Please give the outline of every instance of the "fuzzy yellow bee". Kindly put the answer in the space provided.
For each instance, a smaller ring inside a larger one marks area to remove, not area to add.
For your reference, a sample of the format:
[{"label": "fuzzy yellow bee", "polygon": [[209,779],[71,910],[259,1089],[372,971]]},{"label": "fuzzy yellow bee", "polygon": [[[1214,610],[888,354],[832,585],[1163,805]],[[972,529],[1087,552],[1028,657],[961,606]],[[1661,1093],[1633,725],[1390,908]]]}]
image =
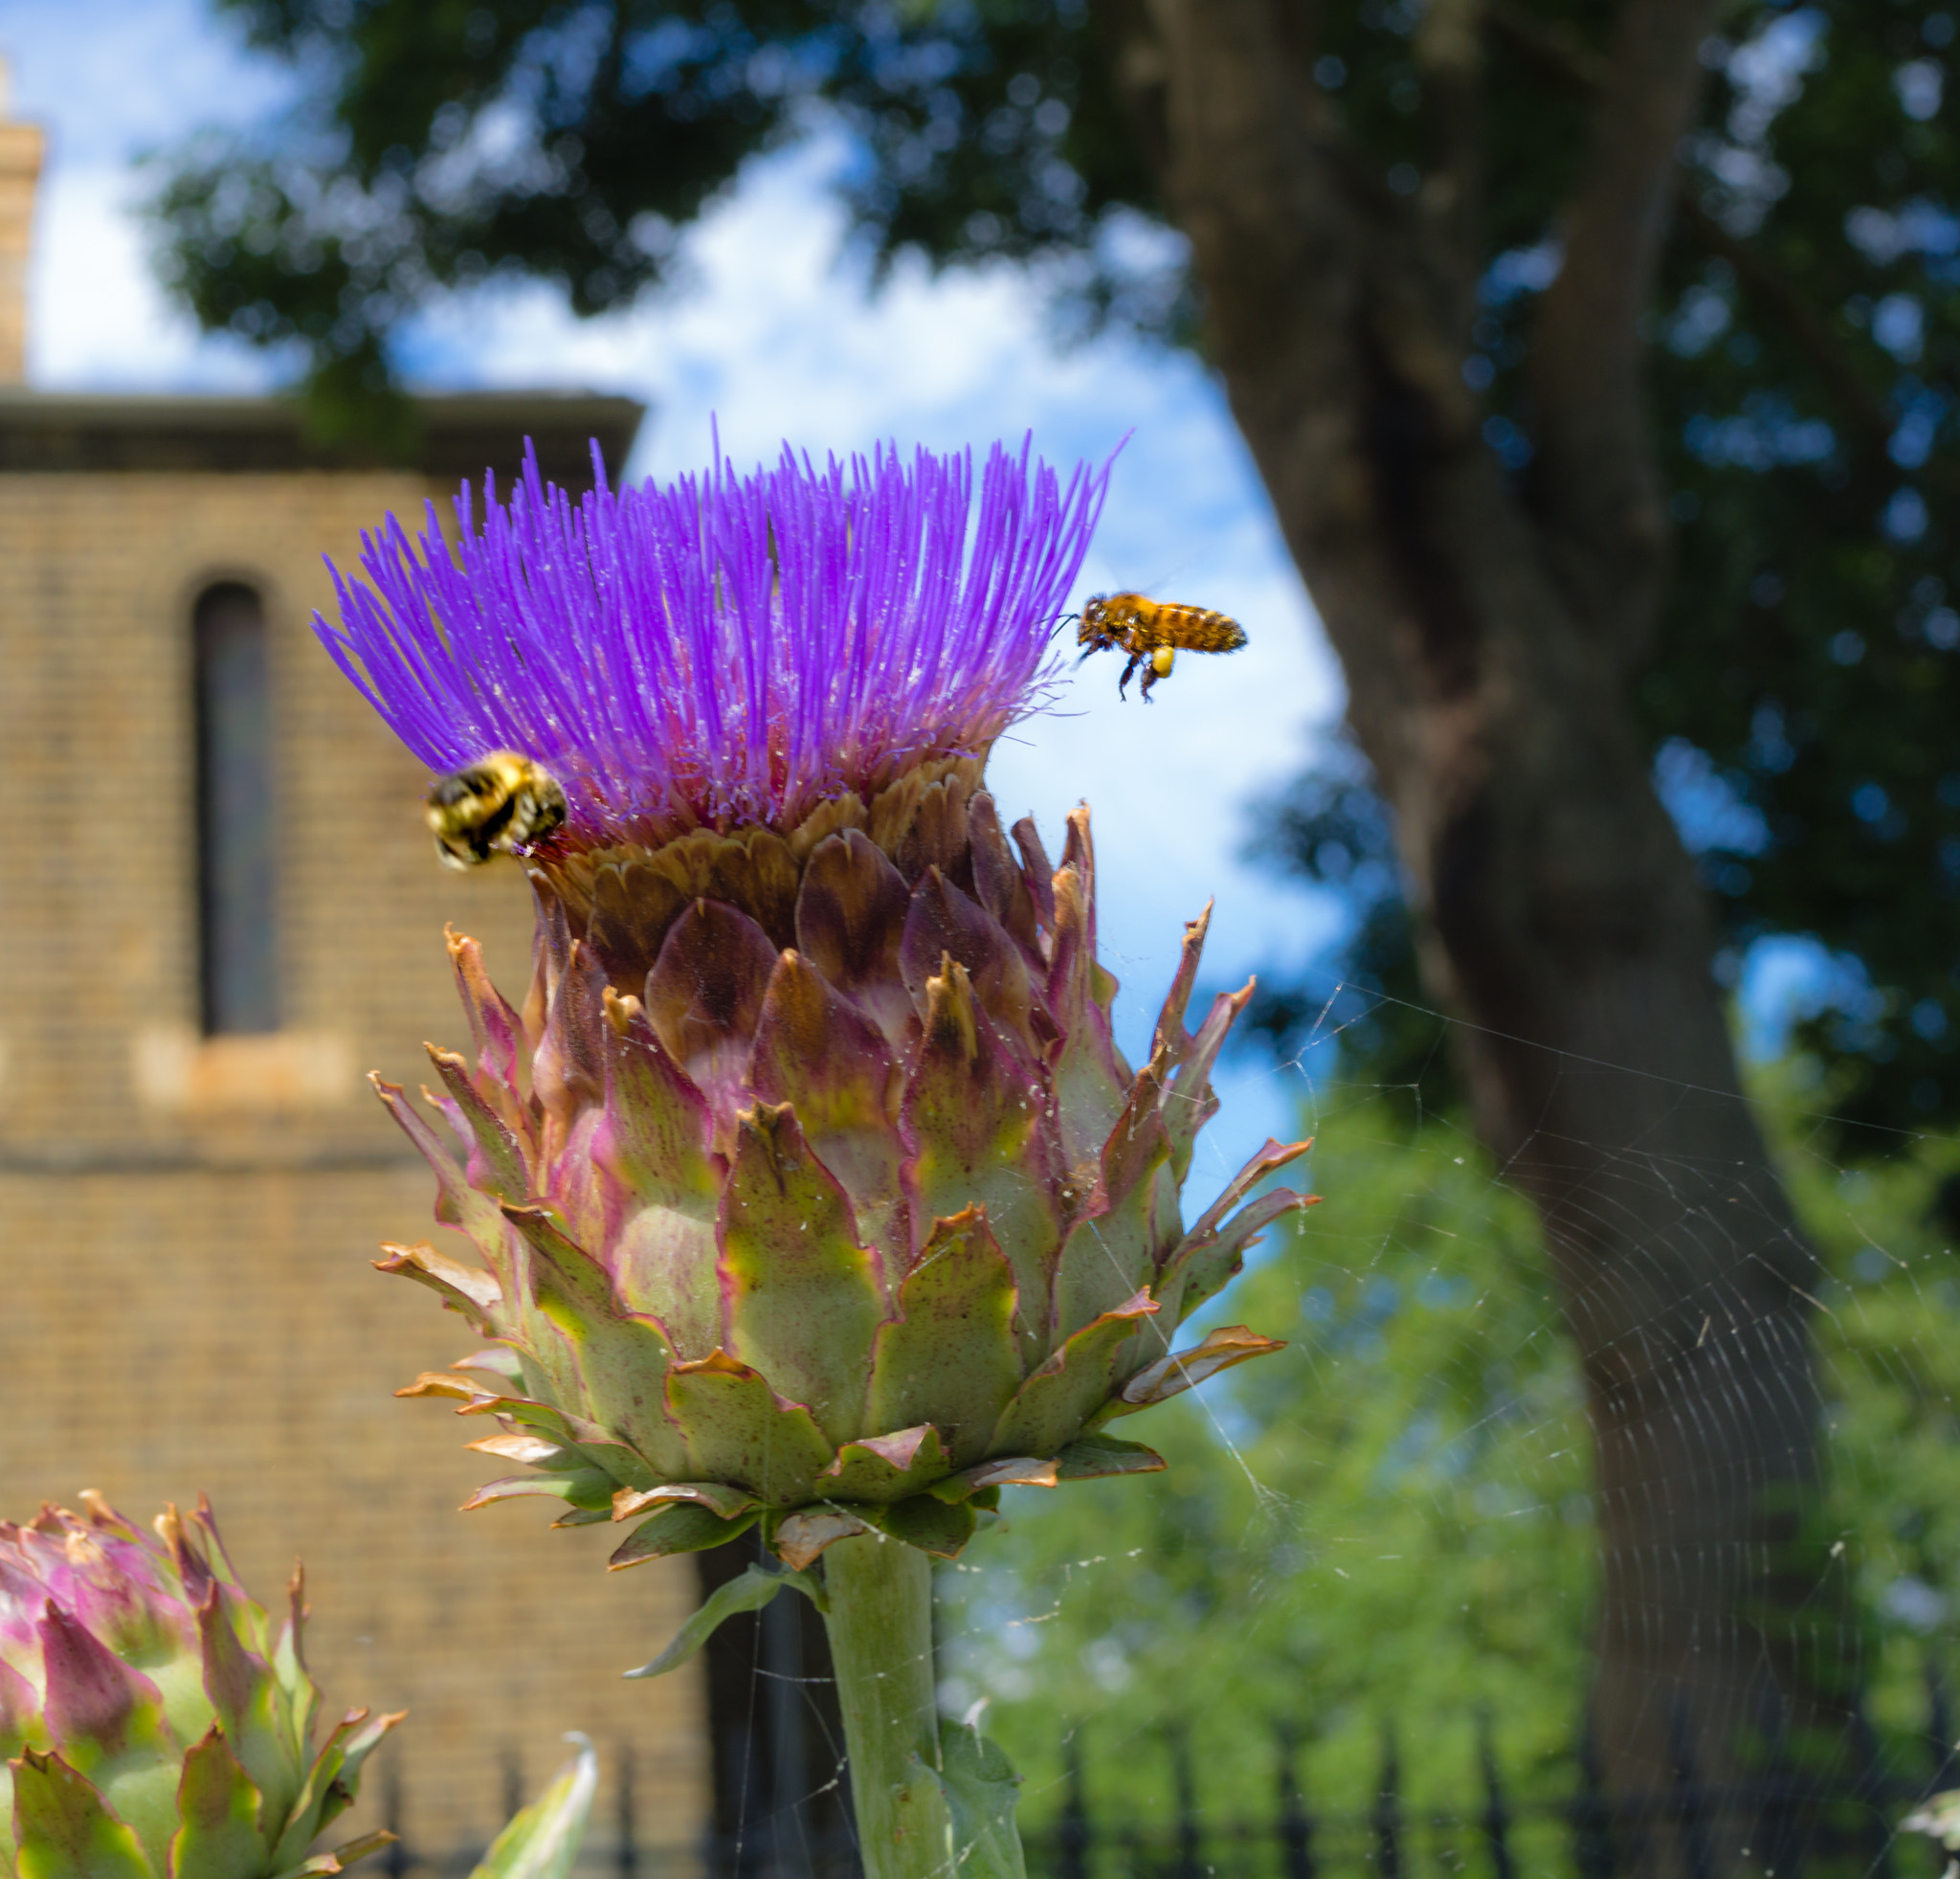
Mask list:
[{"label": "fuzzy yellow bee", "polygon": [[1125,696],[1130,676],[1143,667],[1140,694],[1147,702],[1154,683],[1170,673],[1176,650],[1224,654],[1244,647],[1248,638],[1237,622],[1223,614],[1188,605],[1153,601],[1137,593],[1093,597],[1084,605],[1077,638],[1085,658],[1098,651],[1118,647],[1130,656],[1119,682],[1119,697]]},{"label": "fuzzy yellow bee", "polygon": [[462,870],[489,861],[497,852],[522,857],[565,823],[568,808],[563,787],[544,767],[512,752],[497,751],[437,780],[426,794],[426,819],[435,839],[438,859],[447,866]]}]

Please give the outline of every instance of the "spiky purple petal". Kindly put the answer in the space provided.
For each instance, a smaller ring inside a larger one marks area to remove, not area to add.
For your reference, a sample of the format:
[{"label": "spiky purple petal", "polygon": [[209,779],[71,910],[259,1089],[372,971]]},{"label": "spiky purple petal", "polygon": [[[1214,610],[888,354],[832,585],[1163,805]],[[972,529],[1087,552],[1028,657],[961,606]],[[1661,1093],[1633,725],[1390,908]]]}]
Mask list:
[{"label": "spiky purple petal", "polygon": [[915,760],[978,752],[1036,703],[1052,669],[1046,650],[1100,512],[1109,471],[1079,464],[1066,484],[1024,444],[1015,456],[995,444],[975,482],[971,451],[902,460],[894,446],[818,467],[785,447],[777,465],[742,478],[724,458],[705,475],[612,492],[594,449],[596,487],[577,501],[542,480],[532,453],[506,505],[486,476],[480,521],[468,485],[456,502],[459,545],[446,542],[432,503],[418,545],[394,518],[363,538],[364,581],[334,570],[342,623],[314,622],[330,655],[414,754],[440,772],[507,749],[549,767],[568,791],[570,839],[581,844],[679,824],[791,823],[843,790],[874,790]]}]

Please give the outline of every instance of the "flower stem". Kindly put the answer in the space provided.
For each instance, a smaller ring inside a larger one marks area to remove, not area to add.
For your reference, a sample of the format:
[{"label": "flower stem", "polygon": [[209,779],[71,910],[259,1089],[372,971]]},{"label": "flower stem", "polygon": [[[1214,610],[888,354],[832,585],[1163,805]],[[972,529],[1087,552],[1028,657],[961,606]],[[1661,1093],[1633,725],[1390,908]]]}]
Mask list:
[{"label": "flower stem", "polygon": [[949,1823],[939,1784],[925,1772],[940,1765],[933,1650],[931,1568],[924,1553],[877,1533],[835,1543],[823,1557],[829,1609],[826,1620],[846,1734],[849,1768],[865,1879],[921,1879],[946,1866]]}]

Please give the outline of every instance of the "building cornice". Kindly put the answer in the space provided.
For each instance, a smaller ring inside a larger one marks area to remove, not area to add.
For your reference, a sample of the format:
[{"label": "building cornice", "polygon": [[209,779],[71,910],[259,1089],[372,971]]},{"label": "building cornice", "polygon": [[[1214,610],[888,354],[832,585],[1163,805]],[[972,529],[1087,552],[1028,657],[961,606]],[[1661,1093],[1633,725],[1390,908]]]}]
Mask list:
[{"label": "building cornice", "polygon": [[505,485],[516,470],[524,437],[532,438],[544,476],[565,487],[590,483],[590,441],[598,441],[611,476],[620,473],[646,407],[621,396],[546,391],[489,391],[415,397],[418,443],[408,461],[390,462],[352,447],[323,444],[311,436],[299,403],[282,397],[44,392],[0,387],[0,474],[173,472],[177,473],[264,474],[401,470],[447,481],[479,479],[490,468]]}]

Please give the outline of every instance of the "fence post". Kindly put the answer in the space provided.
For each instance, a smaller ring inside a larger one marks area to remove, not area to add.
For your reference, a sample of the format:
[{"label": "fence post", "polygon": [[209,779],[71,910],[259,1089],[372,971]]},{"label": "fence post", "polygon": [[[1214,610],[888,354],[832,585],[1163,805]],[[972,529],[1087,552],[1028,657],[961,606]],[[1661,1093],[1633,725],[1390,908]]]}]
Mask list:
[{"label": "fence post", "polygon": [[620,1879],[635,1879],[639,1865],[636,1833],[635,1766],[631,1743],[621,1743],[616,1756],[615,1818],[617,1838],[615,1868]]},{"label": "fence post", "polygon": [[404,1830],[404,1801],[398,1756],[390,1756],[384,1794],[385,1825],[398,1837],[385,1850],[383,1869],[390,1879],[404,1879],[410,1868],[411,1857]]},{"label": "fence post", "polygon": [[1508,1833],[1512,1818],[1503,1795],[1495,1750],[1492,1720],[1488,1709],[1478,1711],[1478,1752],[1486,1797],[1481,1823],[1491,1852],[1494,1879],[1516,1879],[1516,1871],[1508,1843]]},{"label": "fence post", "polygon": [[1382,1768],[1372,1816],[1378,1879],[1400,1879],[1401,1868],[1400,1854],[1399,1754],[1393,1724],[1384,1726]]},{"label": "fence post", "polygon": [[1202,1879],[1203,1870],[1200,1859],[1199,1823],[1188,1728],[1180,1721],[1168,1726],[1177,1814],[1177,1879]]},{"label": "fence post", "polygon": [[1279,1747],[1279,1811],[1278,1829],[1284,1879],[1317,1879],[1312,1848],[1312,1821],[1305,1804],[1298,1769],[1298,1734],[1292,1725],[1282,1722],[1275,1725]]},{"label": "fence post", "polygon": [[1697,1781],[1692,1723],[1684,1696],[1677,1689],[1670,1697],[1667,1720],[1672,1777],[1670,1810],[1680,1837],[1682,1868],[1687,1879],[1716,1879],[1705,1829],[1706,1797]]},{"label": "fence post", "polygon": [[1085,1801],[1079,1725],[1066,1738],[1066,1797],[1058,1838],[1059,1879],[1088,1879],[1092,1828]]},{"label": "fence post", "polygon": [[1604,1788],[1603,1773],[1590,1708],[1583,1716],[1577,1750],[1579,1787],[1569,1812],[1573,1832],[1573,1864],[1576,1879],[1615,1879],[1616,1866],[1611,1811]]},{"label": "fence post", "polygon": [[502,1747],[500,1757],[501,1811],[493,1828],[493,1836],[523,1807],[525,1799],[523,1764],[521,1751],[515,1744],[507,1742]]}]

